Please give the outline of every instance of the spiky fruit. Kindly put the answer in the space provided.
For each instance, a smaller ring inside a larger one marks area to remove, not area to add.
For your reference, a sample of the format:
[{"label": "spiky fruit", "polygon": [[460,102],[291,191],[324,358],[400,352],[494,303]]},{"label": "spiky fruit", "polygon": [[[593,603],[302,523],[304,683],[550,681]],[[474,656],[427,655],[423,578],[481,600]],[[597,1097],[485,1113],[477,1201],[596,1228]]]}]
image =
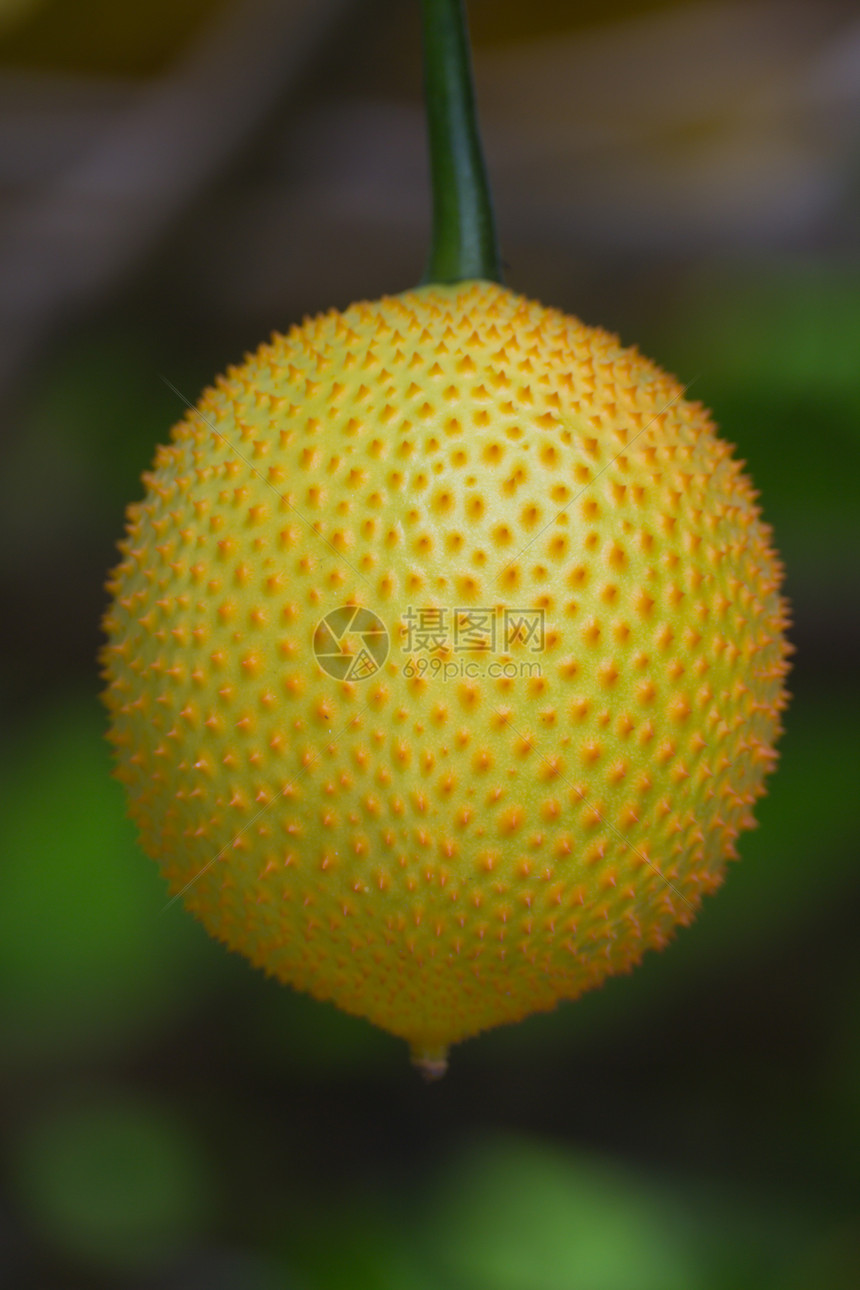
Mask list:
[{"label": "spiky fruit", "polygon": [[786,667],[779,567],[748,482],[700,405],[686,401],[676,381],[611,336],[487,282],[429,287],[314,318],[271,341],[216,383],[158,452],[144,501],[130,508],[123,560],[113,575],[105,661],[117,763],[145,849],[209,931],[277,977],[404,1037],[427,1072],[438,1072],[451,1042],[576,996],[660,946],[719,882],[774,758]]}]

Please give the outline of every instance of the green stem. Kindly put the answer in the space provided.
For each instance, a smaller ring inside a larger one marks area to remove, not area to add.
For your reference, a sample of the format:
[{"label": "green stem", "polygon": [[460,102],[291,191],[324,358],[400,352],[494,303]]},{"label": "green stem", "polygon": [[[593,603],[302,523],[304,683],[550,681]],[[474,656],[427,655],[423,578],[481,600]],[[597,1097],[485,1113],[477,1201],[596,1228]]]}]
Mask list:
[{"label": "green stem", "polygon": [[433,232],[429,262],[423,283],[454,283],[469,279],[502,280],[491,199],[479,133],[474,98],[469,42],[462,0],[422,0],[425,92],[433,199]]}]

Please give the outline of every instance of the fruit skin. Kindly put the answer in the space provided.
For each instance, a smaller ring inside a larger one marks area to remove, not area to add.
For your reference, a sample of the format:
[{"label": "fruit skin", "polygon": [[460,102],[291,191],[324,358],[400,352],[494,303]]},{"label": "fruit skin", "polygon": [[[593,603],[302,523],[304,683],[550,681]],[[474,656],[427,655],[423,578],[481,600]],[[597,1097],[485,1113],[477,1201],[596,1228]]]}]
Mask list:
[{"label": "fruit skin", "polygon": [[[750,484],[700,405],[686,401],[676,381],[612,336],[485,281],[430,287],[304,320],[221,377],[158,450],[144,500],[130,507],[122,560],[112,577],[104,663],[117,765],[144,848],[209,931],[271,974],[404,1037],[427,1074],[441,1073],[449,1043],[576,996],[661,946],[718,884],[774,760],[787,666],[780,570]],[[450,664],[475,663],[479,676],[408,676],[408,610],[466,607],[545,611],[544,651],[517,643],[490,661],[540,665],[540,674],[489,677],[487,654],[457,654],[448,639],[434,657]],[[392,637],[386,663],[368,680],[337,681],[320,668],[311,645],[322,617],[353,603],[379,614]]]}]

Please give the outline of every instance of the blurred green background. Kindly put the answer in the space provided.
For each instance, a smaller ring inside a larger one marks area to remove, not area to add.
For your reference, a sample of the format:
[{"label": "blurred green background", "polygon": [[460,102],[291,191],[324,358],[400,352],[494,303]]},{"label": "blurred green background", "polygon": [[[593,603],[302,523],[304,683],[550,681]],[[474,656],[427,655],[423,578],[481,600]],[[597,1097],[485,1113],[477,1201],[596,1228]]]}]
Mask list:
[{"label": "blurred green background", "polygon": [[154,0],[132,7],[95,0],[0,0],[0,584],[3,622],[0,888],[0,1284],[17,1290],[101,1287],[270,1290],[847,1290],[860,1284],[860,813],[857,806],[860,601],[860,28],[851,3],[685,3],[471,0],[477,79],[510,286],[617,331],[692,385],[749,465],[787,565],[797,651],[780,766],[726,885],[667,952],[578,1003],[462,1045],[441,1085],[423,1086],[396,1040],[275,985],[214,944],[166,894],[153,865],[138,852],[104,743],[96,663],[105,574],[142,470],[182,409],[162,375],[192,397],[219,369],[301,314],[407,286],[420,278],[429,229],[416,8],[411,0]]}]

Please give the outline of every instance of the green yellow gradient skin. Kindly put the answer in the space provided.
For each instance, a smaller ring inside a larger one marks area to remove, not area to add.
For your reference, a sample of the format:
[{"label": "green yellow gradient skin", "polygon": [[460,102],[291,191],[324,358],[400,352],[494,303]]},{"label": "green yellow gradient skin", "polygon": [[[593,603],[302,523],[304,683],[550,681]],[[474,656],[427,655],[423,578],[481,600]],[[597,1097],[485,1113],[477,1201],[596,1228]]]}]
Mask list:
[{"label": "green yellow gradient skin", "polygon": [[[686,401],[676,381],[606,333],[487,282],[421,289],[310,319],[267,344],[216,382],[158,451],[143,501],[130,507],[122,560],[112,577],[104,660],[117,768],[145,849],[209,932],[278,978],[403,1037],[428,1073],[439,1073],[450,1043],[579,995],[661,946],[720,882],[775,757],[787,666],[780,568],[747,479],[700,405]],[[411,607],[543,608],[547,627],[543,654],[519,644],[493,661],[540,664],[515,677],[480,675],[450,679],[409,676],[400,625]],[[386,665],[370,679],[340,684],[318,667],[311,644],[321,617],[351,602],[375,610],[393,637]]]}]

